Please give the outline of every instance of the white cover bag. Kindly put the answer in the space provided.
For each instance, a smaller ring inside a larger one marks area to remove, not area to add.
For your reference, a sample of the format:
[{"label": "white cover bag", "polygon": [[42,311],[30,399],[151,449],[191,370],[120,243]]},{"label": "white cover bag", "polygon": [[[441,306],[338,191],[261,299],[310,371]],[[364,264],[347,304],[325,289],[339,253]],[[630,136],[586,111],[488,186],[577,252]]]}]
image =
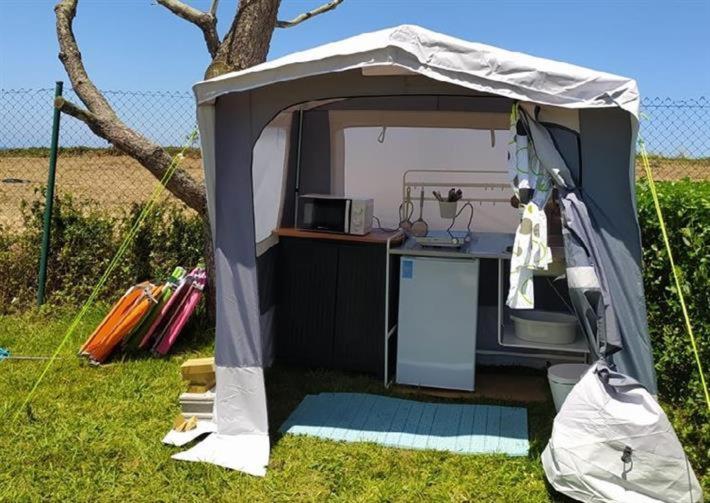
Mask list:
[{"label": "white cover bag", "polygon": [[605,362],[599,361],[590,368],[570,393],[554,421],[552,435],[542,455],[542,463],[547,479],[557,491],[584,502],[653,502],[694,503],[703,501],[702,491],[673,429],[665,414],[653,397],[635,380],[609,369]]}]

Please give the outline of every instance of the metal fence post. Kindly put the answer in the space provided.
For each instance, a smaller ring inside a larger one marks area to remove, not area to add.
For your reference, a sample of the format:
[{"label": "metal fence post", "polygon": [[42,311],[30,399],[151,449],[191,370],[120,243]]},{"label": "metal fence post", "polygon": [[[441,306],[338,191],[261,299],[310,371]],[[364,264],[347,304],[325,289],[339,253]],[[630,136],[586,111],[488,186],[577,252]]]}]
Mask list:
[{"label": "metal fence post", "polygon": [[[45,206],[43,218],[43,231],[39,270],[37,297],[37,305],[40,306],[44,303],[47,266],[50,240],[51,224],[51,218],[53,207],[56,168],[58,149],[61,112],[55,107],[53,101],[53,119],[47,185]],[[63,86],[62,80],[55,83],[55,100],[62,96]]]}]

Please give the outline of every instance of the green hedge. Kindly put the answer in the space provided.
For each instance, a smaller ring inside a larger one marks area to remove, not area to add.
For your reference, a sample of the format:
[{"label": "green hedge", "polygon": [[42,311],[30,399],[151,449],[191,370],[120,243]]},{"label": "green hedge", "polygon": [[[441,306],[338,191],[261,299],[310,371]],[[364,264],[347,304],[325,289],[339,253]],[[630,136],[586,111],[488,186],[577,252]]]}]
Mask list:
[{"label": "green hedge", "polygon": [[[637,189],[638,208],[643,240],[644,274],[648,314],[659,385],[659,394],[696,468],[701,471],[706,471],[710,457],[710,417],[705,406],[698,373],[671,278],[668,261],[648,186],[641,181]],[[56,304],[82,304],[102,273],[140,209],[136,206],[122,216],[107,216],[99,207],[78,203],[67,197],[58,199],[52,223],[52,251],[48,267],[48,302]],[[703,363],[710,368],[710,182],[659,182],[658,187],[676,263],[683,276],[683,286]],[[178,207],[164,204],[145,223],[126,256],[102,293],[105,300],[112,300],[129,285],[147,278],[164,278],[176,264],[193,265],[201,258],[203,237],[201,220]],[[0,286],[0,313],[16,311],[33,305],[36,290],[37,264],[40,246],[43,206],[37,203],[25,208],[26,229],[20,236],[0,231],[0,270],[3,276]]]},{"label": "green hedge", "polygon": [[[76,202],[70,197],[61,197],[55,203],[53,215],[46,290],[48,303],[82,305],[108,265],[142,208],[136,204],[120,216],[108,215],[96,205]],[[174,205],[164,203],[147,217],[118,267],[109,279],[101,295],[101,299],[112,300],[134,283],[147,279],[164,279],[177,264],[188,268],[198,264],[203,254],[203,225],[201,219]],[[26,309],[34,304],[37,286],[37,272],[42,230],[43,204],[36,202],[24,208],[25,229],[20,235],[0,228],[0,269],[4,278],[0,285],[0,314]]]},{"label": "green hedge", "polygon": [[[645,294],[659,388],[659,396],[667,406],[666,410],[696,469],[701,472],[710,469],[710,414],[705,403],[698,371],[672,277],[669,262],[649,187],[644,181],[637,186],[637,203],[643,243]],[[710,182],[687,181],[657,183],[659,198],[676,266],[682,278],[681,285],[707,380],[710,372]]]},{"label": "green hedge", "polygon": [[[640,182],[637,191],[637,201],[642,233],[644,264],[644,278],[649,324],[654,340],[654,353],[659,379],[660,392],[663,396],[688,398],[693,397],[700,403],[704,402],[699,385],[699,379],[670,267],[668,257],[648,185]],[[658,194],[677,270],[680,274],[684,297],[691,317],[702,360],[710,364],[710,345],[708,339],[710,321],[710,182],[679,181],[657,183]]]}]

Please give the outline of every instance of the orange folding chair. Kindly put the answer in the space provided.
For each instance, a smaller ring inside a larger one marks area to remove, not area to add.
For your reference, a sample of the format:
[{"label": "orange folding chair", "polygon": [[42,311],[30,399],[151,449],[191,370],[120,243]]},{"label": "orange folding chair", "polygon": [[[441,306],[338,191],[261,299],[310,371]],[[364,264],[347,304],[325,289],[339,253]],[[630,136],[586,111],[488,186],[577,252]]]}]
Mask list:
[{"label": "orange folding chair", "polygon": [[129,289],[115,305],[80,350],[80,354],[88,356],[93,361],[100,363],[104,362],[110,355],[118,344],[139,324],[145,315],[149,312],[152,305],[160,295],[164,286],[155,286],[148,282],[143,282]]}]

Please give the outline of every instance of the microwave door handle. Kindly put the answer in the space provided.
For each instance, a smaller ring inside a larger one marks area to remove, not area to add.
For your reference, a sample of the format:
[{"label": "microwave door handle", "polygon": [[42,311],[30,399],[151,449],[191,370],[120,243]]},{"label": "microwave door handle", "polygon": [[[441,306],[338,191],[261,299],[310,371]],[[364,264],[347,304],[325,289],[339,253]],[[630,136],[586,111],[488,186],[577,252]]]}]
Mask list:
[{"label": "microwave door handle", "polygon": [[344,233],[348,234],[350,233],[351,213],[351,201],[350,199],[346,199],[345,203],[344,228]]}]

